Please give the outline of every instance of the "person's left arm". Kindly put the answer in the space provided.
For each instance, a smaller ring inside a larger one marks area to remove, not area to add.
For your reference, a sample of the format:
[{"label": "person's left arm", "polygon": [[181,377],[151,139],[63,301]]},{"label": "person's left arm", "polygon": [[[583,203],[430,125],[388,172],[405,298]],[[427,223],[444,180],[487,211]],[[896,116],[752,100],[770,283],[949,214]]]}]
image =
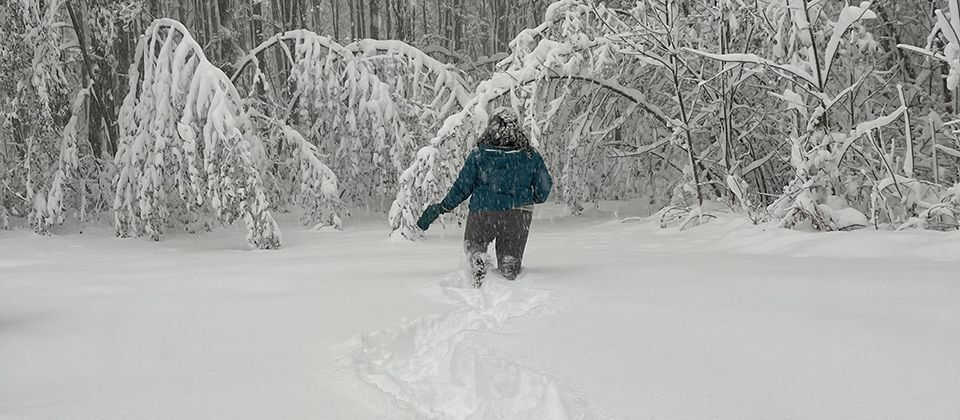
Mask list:
[{"label": "person's left arm", "polygon": [[477,161],[479,152],[475,150],[471,152],[453,185],[443,200],[439,203],[445,213],[454,209],[471,195],[476,185],[479,170]]},{"label": "person's left arm", "polygon": [[539,153],[534,152],[533,158],[536,169],[532,187],[533,191],[533,198],[536,204],[541,204],[546,202],[552,189],[553,181],[542,157]]}]

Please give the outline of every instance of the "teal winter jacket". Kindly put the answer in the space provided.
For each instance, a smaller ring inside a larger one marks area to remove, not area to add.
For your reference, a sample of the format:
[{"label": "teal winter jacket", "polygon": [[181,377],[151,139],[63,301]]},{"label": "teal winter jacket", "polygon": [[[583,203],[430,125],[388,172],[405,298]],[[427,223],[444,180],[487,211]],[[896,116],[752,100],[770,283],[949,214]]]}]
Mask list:
[{"label": "teal winter jacket", "polygon": [[468,156],[452,188],[440,203],[444,211],[451,211],[470,196],[469,208],[470,212],[501,211],[546,202],[552,187],[552,179],[540,154],[533,149],[506,149],[480,143]]}]

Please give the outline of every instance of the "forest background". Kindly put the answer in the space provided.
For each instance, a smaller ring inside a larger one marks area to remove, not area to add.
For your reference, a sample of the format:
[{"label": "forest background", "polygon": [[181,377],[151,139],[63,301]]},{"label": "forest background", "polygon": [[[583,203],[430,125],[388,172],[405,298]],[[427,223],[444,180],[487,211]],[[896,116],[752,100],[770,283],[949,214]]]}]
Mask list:
[{"label": "forest background", "polygon": [[0,226],[26,224],[39,232],[77,230],[87,223],[112,220],[118,235],[159,237],[169,229],[195,231],[243,220],[252,246],[274,249],[282,242],[273,212],[296,211],[309,226],[340,226],[353,208],[384,212],[395,234],[409,239],[421,236],[412,223],[425,205],[442,197],[493,106],[515,107],[558,181],[553,196],[577,214],[599,200],[645,199],[659,208],[662,225],[694,226],[710,218],[710,212],[725,206],[759,223],[826,231],[869,227],[955,229],[960,211],[960,140],[953,130],[960,101],[960,7],[955,0],[885,0],[852,4],[829,0],[523,1],[485,0],[75,1],[2,0],[0,26]]}]

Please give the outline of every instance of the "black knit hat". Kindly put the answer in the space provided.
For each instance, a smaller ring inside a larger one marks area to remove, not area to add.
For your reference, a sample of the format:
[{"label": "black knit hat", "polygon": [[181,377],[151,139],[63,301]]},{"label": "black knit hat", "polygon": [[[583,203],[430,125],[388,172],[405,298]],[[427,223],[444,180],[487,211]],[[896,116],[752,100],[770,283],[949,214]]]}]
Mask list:
[{"label": "black knit hat", "polygon": [[517,115],[511,108],[498,108],[490,117],[487,127],[481,136],[478,143],[484,145],[505,149],[515,150],[526,149],[530,149],[530,141],[523,131]]}]

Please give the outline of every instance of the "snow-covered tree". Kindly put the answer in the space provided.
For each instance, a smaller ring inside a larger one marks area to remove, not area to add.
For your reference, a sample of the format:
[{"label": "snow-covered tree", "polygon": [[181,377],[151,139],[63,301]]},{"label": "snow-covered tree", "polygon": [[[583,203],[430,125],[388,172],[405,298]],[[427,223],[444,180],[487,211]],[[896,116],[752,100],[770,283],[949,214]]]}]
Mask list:
[{"label": "snow-covered tree", "polygon": [[205,226],[208,222],[202,215],[213,212],[218,222],[229,224],[241,219],[247,226],[249,244],[259,248],[275,248],[280,246],[280,232],[270,212],[261,176],[264,151],[236,90],[226,75],[207,60],[202,50],[183,25],[170,19],[159,19],[152,24],[138,43],[134,62],[129,71],[129,90],[120,112],[120,144],[116,159],[118,171],[114,206],[117,234],[121,237],[147,235],[156,240],[165,229],[172,227],[195,228],[197,223]]}]

